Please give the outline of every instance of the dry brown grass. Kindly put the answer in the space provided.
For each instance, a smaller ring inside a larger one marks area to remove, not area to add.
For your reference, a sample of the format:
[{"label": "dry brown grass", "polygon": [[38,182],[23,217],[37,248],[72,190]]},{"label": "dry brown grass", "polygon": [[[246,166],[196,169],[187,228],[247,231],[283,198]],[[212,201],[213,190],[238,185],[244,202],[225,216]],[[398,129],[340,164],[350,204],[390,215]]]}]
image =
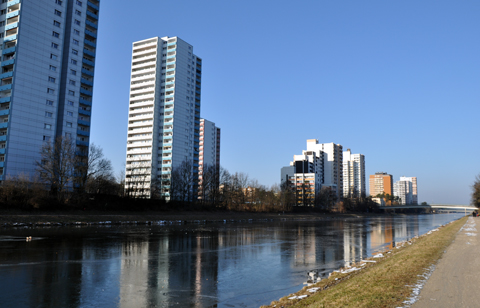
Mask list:
[{"label": "dry brown grass", "polygon": [[[315,285],[304,288],[294,295],[309,295],[306,299],[298,300],[288,300],[292,295],[287,296],[265,307],[362,307],[399,307],[412,293],[413,286],[419,280],[419,276],[425,273],[431,265],[436,263],[441,257],[445,249],[451,244],[460,228],[465,224],[466,217],[440,228],[437,232],[417,238],[405,243],[402,248],[394,249],[389,253],[384,253],[385,257],[374,259],[377,263],[367,263],[362,270],[347,274],[336,273],[329,278],[321,281]],[[313,295],[306,290],[314,287],[319,287],[322,289]]]}]

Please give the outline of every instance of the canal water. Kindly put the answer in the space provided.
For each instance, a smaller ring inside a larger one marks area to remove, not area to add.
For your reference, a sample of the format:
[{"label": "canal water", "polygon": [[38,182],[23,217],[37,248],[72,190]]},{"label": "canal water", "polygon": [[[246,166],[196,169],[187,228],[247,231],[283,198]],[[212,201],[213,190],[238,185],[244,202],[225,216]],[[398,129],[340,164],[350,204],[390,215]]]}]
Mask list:
[{"label": "canal water", "polygon": [[[334,270],[394,246],[398,243],[422,234],[463,216],[462,214],[436,214],[432,215],[406,215],[360,218],[332,218],[320,221],[278,221],[196,224],[157,226],[127,226],[20,228],[0,229],[0,307],[258,307],[301,289],[307,281],[309,272],[315,272],[321,277],[325,277]],[[26,236],[32,236],[32,241],[26,241]]]}]

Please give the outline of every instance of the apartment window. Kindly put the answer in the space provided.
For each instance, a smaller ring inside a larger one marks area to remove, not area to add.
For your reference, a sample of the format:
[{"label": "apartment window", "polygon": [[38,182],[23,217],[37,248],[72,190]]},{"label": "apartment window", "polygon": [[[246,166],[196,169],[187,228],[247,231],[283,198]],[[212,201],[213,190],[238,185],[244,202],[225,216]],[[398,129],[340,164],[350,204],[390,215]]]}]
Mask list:
[{"label": "apartment window", "polygon": [[54,54],[51,54],[50,59],[56,60],[58,56]]},{"label": "apartment window", "polygon": [[51,124],[49,124],[45,123],[44,125],[44,129],[46,129],[50,130],[51,128]]},{"label": "apartment window", "polygon": [[69,80],[69,84],[71,85],[75,85],[77,83],[73,80]]},{"label": "apartment window", "polygon": [[79,45],[79,41],[75,39],[73,39],[73,44],[75,45]]},{"label": "apartment window", "polygon": [[46,100],[46,105],[53,106],[53,101],[51,100]]},{"label": "apartment window", "polygon": [[45,136],[44,134],[43,139],[43,141],[50,141],[50,136]]},{"label": "apartment window", "polygon": [[76,70],[72,70],[71,68],[70,72],[72,75],[76,75],[77,74]]},{"label": "apartment window", "polygon": [[0,15],[5,15],[6,13],[6,9],[2,9],[1,11],[0,9]]},{"label": "apartment window", "polygon": [[53,115],[53,113],[49,112],[45,112],[45,117],[51,118]]},{"label": "apartment window", "polygon": [[62,13],[59,11],[55,9],[55,15],[56,15],[61,17]]},{"label": "apartment window", "polygon": [[55,49],[58,49],[58,44],[52,42],[51,47]]},{"label": "apartment window", "polygon": [[78,50],[72,49],[72,54],[74,55],[78,55]]},{"label": "apartment window", "polygon": [[75,96],[75,91],[69,90],[68,89],[68,94],[72,96]]},{"label": "apartment window", "polygon": [[68,101],[68,105],[70,106],[74,106],[74,102],[72,101]]},{"label": "apartment window", "polygon": [[56,93],[55,92],[55,90],[51,88],[47,88],[47,93],[52,94]]},{"label": "apartment window", "polygon": [[66,127],[72,127],[72,122],[66,122]]},{"label": "apartment window", "polygon": [[55,38],[59,38],[59,33],[58,33],[54,31],[53,30],[52,36],[57,37]]},{"label": "apartment window", "polygon": [[74,22],[76,25],[81,25],[81,22],[80,21],[75,19]]},{"label": "apartment window", "polygon": [[73,116],[73,112],[69,111],[67,111],[67,116]]},{"label": "apartment window", "polygon": [[0,33],[0,38],[3,38],[4,37],[4,33],[2,33],[4,32]]},{"label": "apartment window", "polygon": [[59,5],[62,5],[63,1],[61,0],[55,0],[55,3]]},{"label": "apartment window", "polygon": [[75,14],[79,16],[81,16],[81,12],[79,10],[75,10]]},{"label": "apartment window", "polygon": [[73,59],[71,59],[71,63],[75,65],[77,65],[77,60]]},{"label": "apartment window", "polygon": [[50,66],[50,70],[52,71],[56,71],[56,67],[51,65]]},{"label": "apartment window", "polygon": [[49,76],[48,79],[49,82],[55,83],[55,78]]},{"label": "apartment window", "polygon": [[82,2],[78,0],[76,0],[76,4],[80,6],[82,6]]},{"label": "apartment window", "polygon": [[80,31],[76,29],[72,30],[74,31],[74,34],[79,35],[80,35]]},{"label": "apartment window", "polygon": [[60,22],[59,22],[55,20],[53,22],[54,27],[55,26],[60,27]]}]

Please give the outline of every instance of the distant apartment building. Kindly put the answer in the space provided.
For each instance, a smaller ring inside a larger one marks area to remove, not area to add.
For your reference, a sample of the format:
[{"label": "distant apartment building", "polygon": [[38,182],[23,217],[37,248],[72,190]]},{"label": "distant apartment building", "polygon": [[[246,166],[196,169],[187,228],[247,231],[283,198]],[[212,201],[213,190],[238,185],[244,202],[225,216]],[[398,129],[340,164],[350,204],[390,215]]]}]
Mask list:
[{"label": "distant apartment building", "polygon": [[193,53],[193,46],[177,37],[155,37],[133,43],[132,50],[131,78],[130,89],[125,183],[127,192],[133,190],[135,195],[150,197],[154,187],[159,195],[167,200],[171,199],[172,170],[182,165],[187,167],[193,184],[188,195],[196,199],[198,186],[200,131],[200,107],[202,60]]},{"label": "distant apartment building", "polygon": [[388,174],[384,172],[378,172],[373,175],[370,175],[370,190],[369,192],[371,196],[376,196],[379,194],[385,193],[386,194],[393,195],[393,184],[392,175]]},{"label": "distant apartment building", "polygon": [[394,196],[399,197],[400,199],[400,204],[404,205],[408,205],[413,203],[413,196],[412,192],[413,190],[412,186],[412,182],[407,180],[399,180],[401,181],[396,181],[393,186],[394,190]]},{"label": "distant apartment building", "polygon": [[317,156],[315,151],[303,151],[301,155],[295,155],[293,160],[288,167],[283,167],[281,171],[281,181],[282,185],[287,185],[292,188],[295,195],[295,205],[300,206],[314,206],[316,195],[319,193],[322,186],[323,172],[323,167],[322,156]]},{"label": "distant apartment building", "polygon": [[[218,174],[220,166],[220,136],[221,130],[212,122],[204,119],[200,119],[200,128],[199,151],[199,159],[198,192],[199,199],[203,199],[206,192],[204,189],[204,172],[208,172],[207,176],[212,178],[212,167]],[[211,178],[206,180],[212,181]],[[216,182],[215,185],[220,184]]]},{"label": "distant apartment building", "polygon": [[90,137],[91,115],[99,13],[99,0],[2,0],[0,6],[0,41],[2,53],[0,79],[0,182],[7,176],[15,176],[23,174],[31,176],[37,171],[35,162],[41,160],[40,151],[45,142],[53,142],[57,137],[70,138],[76,145],[78,153],[88,153]]},{"label": "distant apartment building", "polygon": [[343,152],[343,195],[345,198],[350,197],[366,197],[366,189],[365,166],[365,158],[363,154],[351,154],[351,149],[346,149],[348,150]]},{"label": "distant apartment building", "polygon": [[319,143],[317,139],[308,139],[307,142],[307,151],[311,151],[315,152],[318,157],[322,157],[323,165],[323,178],[322,187],[329,187],[335,195],[340,199],[343,195],[343,149],[342,145],[333,143]]},{"label": "distant apartment building", "polygon": [[402,176],[404,177],[400,177],[400,181],[408,181],[412,183],[412,199],[411,203],[414,204],[418,204],[418,200],[417,183],[417,177],[406,177]]}]

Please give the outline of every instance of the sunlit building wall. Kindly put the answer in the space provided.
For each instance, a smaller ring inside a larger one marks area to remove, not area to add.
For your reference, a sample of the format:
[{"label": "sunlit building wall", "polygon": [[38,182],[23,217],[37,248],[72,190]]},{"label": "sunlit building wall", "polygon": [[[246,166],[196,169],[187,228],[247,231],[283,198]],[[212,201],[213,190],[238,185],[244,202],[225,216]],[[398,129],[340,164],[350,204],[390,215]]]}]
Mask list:
[{"label": "sunlit building wall", "polygon": [[35,173],[36,163],[40,161],[40,151],[45,142],[52,142],[58,137],[67,137],[75,142],[79,152],[87,152],[89,148],[91,115],[99,13],[99,0],[3,0],[0,5],[0,45],[2,50],[0,80],[0,180],[4,180],[6,176],[24,175],[31,176]]},{"label": "sunlit building wall", "polygon": [[346,149],[348,150],[343,152],[343,197],[362,197],[366,196],[366,190],[365,167],[365,158],[363,154],[351,154],[351,149]]}]

